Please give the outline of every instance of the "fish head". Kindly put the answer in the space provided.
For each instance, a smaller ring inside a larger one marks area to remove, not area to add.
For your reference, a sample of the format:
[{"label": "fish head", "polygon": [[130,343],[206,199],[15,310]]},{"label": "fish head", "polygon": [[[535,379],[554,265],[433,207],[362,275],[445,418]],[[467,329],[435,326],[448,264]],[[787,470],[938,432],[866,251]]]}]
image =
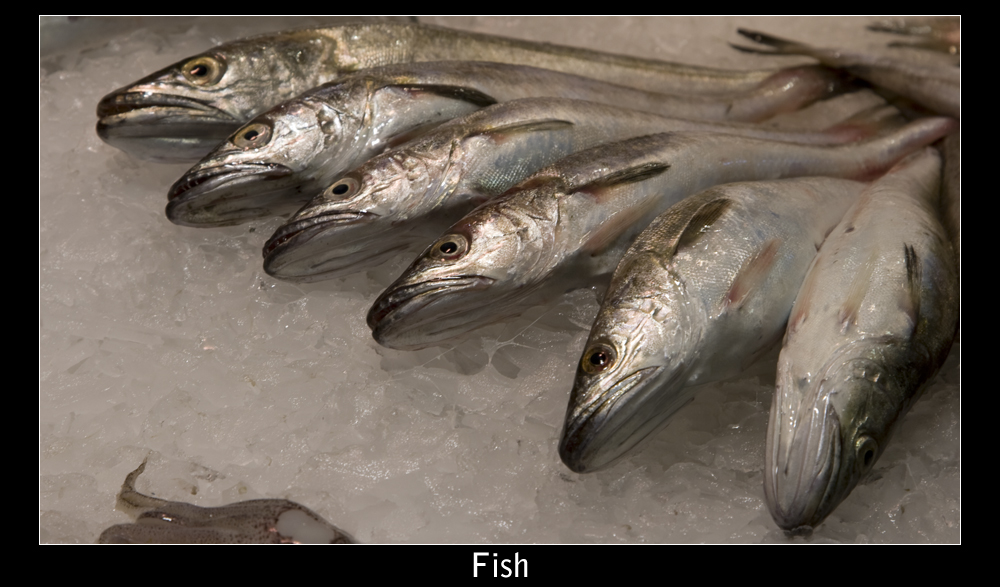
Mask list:
[{"label": "fish head", "polygon": [[140,158],[166,162],[196,162],[250,118],[325,81],[307,73],[323,69],[315,66],[335,49],[335,41],[315,31],[285,33],[280,38],[260,37],[228,43],[183,60],[106,95],[97,106],[97,133],[105,142]]},{"label": "fish head", "polygon": [[578,366],[559,446],[560,457],[571,470],[580,473],[602,469],[612,464],[666,424],[670,417],[691,398],[683,392],[696,351],[694,346],[699,334],[690,304],[685,302],[684,284],[678,276],[649,255],[625,257],[617,270],[592,329]]},{"label": "fish head", "polygon": [[808,373],[796,375],[783,348],[778,370],[779,376],[770,414],[765,455],[765,497],[773,518],[781,528],[792,534],[808,533],[822,522],[848,495],[863,477],[871,471],[882,452],[903,409],[900,402],[902,390],[880,365],[877,355],[846,357],[841,351],[814,376]]},{"label": "fish head", "polygon": [[[298,208],[353,160],[355,140],[359,138],[361,122],[352,110],[333,107],[325,100],[311,94],[284,103],[255,118],[240,128],[174,183],[168,194],[167,216],[173,223],[189,226],[206,227],[239,224],[253,219],[287,213]],[[353,92],[349,83],[342,93],[345,101],[364,100],[364,92]],[[341,88],[328,88],[328,95]]]},{"label": "fish head", "polygon": [[551,232],[539,225],[550,224],[554,212],[549,209],[547,219],[537,204],[532,210],[521,206],[522,198],[509,194],[479,207],[453,226],[440,238],[424,251],[396,282],[380,295],[369,312],[367,320],[375,339],[384,346],[402,349],[418,349],[452,339],[472,329],[489,324],[524,309],[522,300],[538,286],[540,277],[544,275],[548,257],[546,249],[551,249]]},{"label": "fish head", "polygon": [[441,184],[442,166],[407,149],[396,149],[377,156],[333,182],[281,227],[264,246],[265,272],[281,279],[303,281],[327,279],[360,271],[384,261],[398,251],[426,242],[445,229],[451,216],[440,210],[428,215],[445,186]]}]

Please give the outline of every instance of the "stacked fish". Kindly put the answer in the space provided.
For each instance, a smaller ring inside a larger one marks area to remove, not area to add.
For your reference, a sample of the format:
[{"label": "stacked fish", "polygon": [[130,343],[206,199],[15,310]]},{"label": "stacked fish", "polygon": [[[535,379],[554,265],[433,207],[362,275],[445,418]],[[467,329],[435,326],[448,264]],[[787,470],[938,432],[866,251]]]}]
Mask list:
[{"label": "stacked fish", "polygon": [[[278,278],[311,282],[362,270],[412,247],[427,247],[404,274],[375,300],[367,319],[378,342],[391,348],[416,349],[452,341],[571,289],[601,283],[609,288],[579,366],[559,449],[564,462],[578,473],[606,467],[657,430],[690,398],[693,385],[734,375],[780,340],[790,313],[794,315],[782,355],[768,438],[765,496],[779,526],[796,531],[817,526],[874,464],[897,422],[947,355],[958,314],[955,257],[936,216],[940,160],[924,148],[957,128],[953,119],[927,116],[904,125],[882,106],[817,132],[776,131],[752,124],[841,92],[849,85],[839,72],[820,66],[748,72],[709,70],[413,25],[365,24],[263,36],[218,46],[109,95],[98,105],[98,133],[107,142],[142,157],[170,162],[205,156],[170,188],[167,216],[178,225],[213,227],[295,212],[265,245],[265,271]],[[781,50],[805,52],[802,46],[749,32],[749,36]],[[957,82],[953,109],[913,96],[915,104],[957,116]],[[829,276],[820,271],[829,265],[849,274]],[[847,284],[841,295],[827,282]]]}]

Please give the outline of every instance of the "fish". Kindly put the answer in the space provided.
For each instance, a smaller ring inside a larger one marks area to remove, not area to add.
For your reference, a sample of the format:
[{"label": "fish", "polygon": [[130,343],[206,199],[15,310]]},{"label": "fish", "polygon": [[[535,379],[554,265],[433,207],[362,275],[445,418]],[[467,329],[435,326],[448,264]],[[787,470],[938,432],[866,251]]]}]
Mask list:
[{"label": "fish", "polygon": [[527,98],[493,105],[442,125],[401,146],[383,152],[327,186],[274,233],[263,247],[265,273],[283,280],[312,281],[334,278],[371,267],[406,249],[424,246],[474,207],[506,191],[536,171],[572,153],[600,144],[650,133],[683,130],[709,130],[784,141],[817,144],[837,144],[857,140],[895,124],[895,108],[879,106],[860,113],[822,132],[782,132],[747,124],[698,122],[660,116],[586,101],[557,98]]},{"label": "fish", "polygon": [[330,524],[310,509],[286,499],[261,499],[245,501],[218,507],[202,507],[183,502],[169,501],[145,495],[135,490],[135,481],[144,470],[147,463],[145,458],[138,468],[128,474],[117,497],[117,508],[135,517],[135,523],[115,525],[103,531],[98,540],[99,543],[175,543],[304,544],[308,543],[339,544],[357,543],[351,535]]},{"label": "fish", "polygon": [[807,533],[820,524],[874,468],[899,423],[942,364],[951,347],[957,323],[959,290],[954,254],[939,218],[940,155],[931,148],[914,153],[869,187],[824,242],[795,300],[778,362],[775,394],[770,413],[765,452],[764,486],[766,503],[777,525],[791,534]]},{"label": "fish", "polygon": [[886,136],[850,145],[829,147],[801,145],[704,132],[663,133],[604,145],[576,153],[534,174],[514,188],[470,212],[430,246],[374,301],[366,320],[378,344],[394,349],[418,349],[446,342],[594,280],[603,280],[614,268],[631,241],[652,219],[685,197],[720,183],[820,175],[866,180],[882,172],[910,152],[932,142],[954,129],[957,121],[944,117],[922,119]]},{"label": "fish", "polygon": [[710,188],[678,203],[656,218],[635,240],[616,267],[577,367],[559,446],[559,455],[568,468],[579,473],[592,472],[609,466],[668,423],[674,413],[692,399],[698,385],[736,376],[780,341],[796,294],[820,245],[867,184],[850,180],[816,177],[770,181],[731,183]]},{"label": "fish", "polygon": [[543,43],[537,43],[425,25],[396,23],[355,23],[336,26],[271,33],[225,43],[171,65],[104,96],[97,105],[97,134],[107,143],[140,158],[163,162],[195,162],[253,117],[308,90],[361,69],[400,63],[454,60],[492,61],[546,68],[658,92],[679,93],[726,93],[750,90],[777,73],[773,70],[736,71],[697,67]]},{"label": "fish", "polygon": [[960,30],[961,21],[960,17],[939,17],[890,19],[875,22],[866,27],[870,30],[918,37],[920,39],[913,43],[890,43],[889,46],[902,46],[924,48],[956,55],[960,52]]},{"label": "fish", "polygon": [[774,48],[773,52],[749,48],[731,44],[735,48],[744,51],[772,54],[788,54],[807,55],[830,67],[839,68],[880,88],[905,97],[932,113],[960,118],[960,67],[951,63],[943,64],[936,61],[926,61],[835,49],[815,48],[805,44],[746,29],[737,29],[740,34],[756,42]]},{"label": "fish", "polygon": [[787,106],[820,97],[831,91],[830,77],[823,72],[814,80],[810,74],[786,82],[803,90],[806,95],[778,94],[769,91],[737,97],[681,97],[647,92],[567,74],[523,66],[481,62],[431,62],[370,69],[327,83],[260,115],[232,135],[173,184],[168,194],[167,217],[176,224],[199,227],[222,226],[295,211],[339,176],[388,147],[399,145],[444,122],[498,102],[527,97],[559,97],[589,100],[673,116],[731,120],[753,119],[762,114],[758,107],[763,102],[771,113],[779,103]]}]

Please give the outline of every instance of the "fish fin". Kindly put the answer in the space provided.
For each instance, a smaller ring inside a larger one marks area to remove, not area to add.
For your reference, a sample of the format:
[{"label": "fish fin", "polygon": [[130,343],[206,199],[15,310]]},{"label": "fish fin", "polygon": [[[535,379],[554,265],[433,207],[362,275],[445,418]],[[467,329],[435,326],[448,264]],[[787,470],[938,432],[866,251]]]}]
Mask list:
[{"label": "fish fin", "polygon": [[621,185],[643,181],[661,174],[670,168],[670,164],[659,162],[649,162],[613,172],[582,184],[567,187],[573,192],[586,191],[593,193],[600,200],[600,194],[608,189]]},{"label": "fish fin", "polygon": [[778,256],[782,243],[782,239],[774,238],[767,241],[753,257],[746,260],[740,268],[729,290],[722,300],[722,311],[732,309],[739,310],[747,300],[752,292],[758,289],[768,276]]},{"label": "fish fin", "polygon": [[[771,47],[778,53],[787,54],[800,54],[812,56],[815,51],[807,45],[801,43],[755,31],[739,28],[736,30],[741,35],[757,43]],[[748,49],[736,47],[741,50]],[[758,50],[755,52],[764,52]]]},{"label": "fish fin", "polygon": [[868,291],[870,283],[877,261],[877,251],[872,251],[865,263],[856,271],[844,303],[838,313],[838,320],[841,334],[845,334],[852,325],[856,324],[861,305]]},{"label": "fish fin", "polygon": [[813,269],[816,265],[814,259],[814,264],[810,267],[805,280],[799,291],[793,304],[786,330],[786,339],[795,333],[809,317],[810,304],[815,286],[815,279],[809,279]]},{"label": "fish fin", "polygon": [[909,318],[912,326],[916,326],[920,311],[920,297],[922,274],[922,262],[912,246],[904,243],[904,252],[907,280],[906,292],[901,302],[901,307]]},{"label": "fish fin", "polygon": [[413,139],[427,133],[427,132],[441,124],[440,122],[436,121],[435,122],[424,124],[408,130],[392,137],[388,140],[386,142],[385,150],[391,149],[408,142]]},{"label": "fish fin", "polygon": [[143,511],[150,508],[160,507],[169,503],[165,500],[145,495],[138,492],[135,487],[135,482],[144,470],[148,460],[148,455],[139,466],[139,467],[128,474],[116,499],[116,508],[120,511],[124,512],[135,517]]},{"label": "fish fin", "polygon": [[729,45],[732,48],[745,53],[764,55],[777,55],[782,54],[777,51],[758,48],[751,47],[740,45],[730,42]]},{"label": "fish fin", "polygon": [[553,131],[563,130],[568,128],[574,126],[574,122],[556,119],[547,119],[527,122],[520,122],[501,126],[497,126],[474,133],[471,135],[487,135],[499,140],[511,135],[522,133]]},{"label": "fish fin", "polygon": [[868,108],[864,109],[845,119],[821,131],[825,134],[837,137],[838,142],[848,143],[857,141],[884,133],[894,131],[905,125],[907,120],[896,107],[885,104],[879,104]]},{"label": "fish fin", "polygon": [[703,204],[691,217],[672,245],[670,256],[674,255],[679,249],[693,245],[732,205],[732,201],[727,198],[719,198]]},{"label": "fish fin", "polygon": [[651,198],[637,206],[629,207],[614,214],[589,236],[582,247],[593,256],[600,255],[614,245],[628,228],[650,213],[657,205],[656,198]]},{"label": "fish fin", "polygon": [[437,84],[399,84],[397,88],[410,92],[425,92],[452,99],[468,102],[481,108],[496,104],[498,100],[478,90],[468,87]]}]

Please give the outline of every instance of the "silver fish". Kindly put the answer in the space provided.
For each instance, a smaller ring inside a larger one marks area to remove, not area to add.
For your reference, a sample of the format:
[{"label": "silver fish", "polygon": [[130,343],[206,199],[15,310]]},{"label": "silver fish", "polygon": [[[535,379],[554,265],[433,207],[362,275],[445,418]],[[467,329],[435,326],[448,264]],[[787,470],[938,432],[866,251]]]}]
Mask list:
[{"label": "silver fish", "polygon": [[398,145],[436,125],[494,103],[528,97],[559,97],[588,100],[674,116],[727,120],[742,120],[769,116],[775,108],[796,107],[832,92],[828,73],[789,74],[798,81],[785,80],[802,91],[775,95],[770,91],[739,96],[689,98],[653,93],[538,68],[483,62],[431,62],[370,69],[326,84],[258,116],[210,153],[170,188],[167,218],[178,224],[192,226],[221,226],[295,210],[335,179],[389,146]]},{"label": "silver fish", "polygon": [[859,139],[895,122],[885,120],[888,106],[864,112],[822,132],[781,132],[751,125],[697,122],[638,112],[585,101],[554,98],[530,98],[497,104],[444,124],[402,146],[383,152],[333,183],[280,227],[264,246],[264,269],[268,274],[285,280],[310,281],[333,278],[375,265],[400,250],[426,244],[472,208],[506,191],[534,172],[570,154],[603,143],[651,133],[684,130],[710,130],[760,138],[816,144],[837,144]]},{"label": "silver fish", "polygon": [[571,470],[582,473],[605,468],[665,424],[672,415],[693,397],[696,385],[735,376],[780,340],[797,291],[822,241],[864,189],[865,183],[829,178],[806,178],[718,185],[686,199],[659,216],[636,239],[617,266],[579,362],[559,447],[560,457]]},{"label": "silver fish", "polygon": [[[853,75],[863,79],[878,87],[903,96],[934,113],[960,118],[960,68],[953,64],[930,63],[837,49],[821,49],[759,32],[737,29],[740,34],[754,41],[775,48],[774,53],[807,55],[831,67],[841,68]],[[737,49],[756,52],[771,53],[732,45]]]},{"label": "silver fish", "polygon": [[144,470],[146,463],[145,459],[142,464],[128,475],[117,498],[118,509],[135,516],[135,523],[112,526],[104,531],[98,539],[99,543],[228,543],[256,544],[271,543],[293,544],[298,543],[356,543],[355,539],[303,506],[285,499],[264,499],[250,500],[219,507],[201,507],[183,502],[173,502],[141,494],[135,488],[135,481]]},{"label": "silver fish", "polygon": [[467,215],[431,246],[377,299],[366,318],[376,340],[385,347],[415,350],[446,341],[478,327],[489,324],[612,271],[634,237],[658,214],[683,198],[719,183],[817,175],[869,179],[912,151],[937,139],[954,128],[955,121],[943,117],[916,121],[889,136],[846,146],[828,147],[790,144],[719,134],[691,132],[666,133],[619,142],[576,153],[537,173],[502,196],[486,203]]},{"label": "silver fish", "polygon": [[684,93],[724,93],[749,90],[775,74],[774,70],[738,71],[696,67],[542,43],[536,43],[424,25],[392,23],[359,23],[331,27],[272,33],[226,43],[172,65],[106,95],[97,106],[97,133],[105,142],[142,158],[178,162],[197,161],[244,123],[259,114],[310,89],[360,69],[400,63],[454,60],[494,61],[545,68],[659,92]]},{"label": "silver fish", "polygon": [[931,148],[909,157],[866,190],[822,246],[795,301],[778,365],[776,393],[771,408],[766,444],[764,486],[767,505],[779,527],[794,532],[807,531],[821,523],[875,465],[898,424],[947,356],[955,333],[958,303],[958,282],[953,252],[938,217],[940,156]]}]

